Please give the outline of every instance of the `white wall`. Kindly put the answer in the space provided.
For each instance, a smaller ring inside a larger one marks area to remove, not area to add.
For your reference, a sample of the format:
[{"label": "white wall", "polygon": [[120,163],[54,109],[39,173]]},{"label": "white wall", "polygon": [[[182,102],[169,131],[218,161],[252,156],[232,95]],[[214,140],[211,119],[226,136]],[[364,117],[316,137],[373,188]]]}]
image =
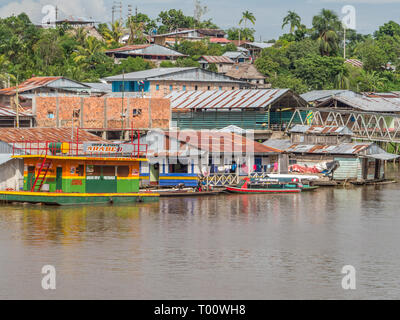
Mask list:
[{"label": "white wall", "polygon": [[23,160],[19,159],[13,159],[1,165],[0,166],[0,190],[4,191],[9,188],[13,189],[17,191],[23,188],[23,173],[24,169]]}]

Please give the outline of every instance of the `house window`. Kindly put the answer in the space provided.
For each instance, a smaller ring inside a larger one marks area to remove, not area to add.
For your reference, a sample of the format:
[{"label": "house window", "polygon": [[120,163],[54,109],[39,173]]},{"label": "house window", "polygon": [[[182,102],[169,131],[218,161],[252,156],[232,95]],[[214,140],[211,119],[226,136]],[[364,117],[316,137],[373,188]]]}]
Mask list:
[{"label": "house window", "polygon": [[51,111],[50,110],[47,114],[47,118],[50,119],[54,119],[54,113]]},{"label": "house window", "polygon": [[156,86],[156,90],[159,91],[160,89],[160,85],[158,83]]},{"label": "house window", "polygon": [[142,113],[142,109],[133,109],[132,111],[132,115],[135,117],[141,115]]},{"label": "house window", "polygon": [[235,90],[235,87],[232,87],[232,90]]},{"label": "house window", "polygon": [[195,87],[195,91],[197,91],[198,90],[198,86],[196,85]]},{"label": "house window", "polygon": [[208,85],[207,90],[211,90],[211,86],[209,86]]}]

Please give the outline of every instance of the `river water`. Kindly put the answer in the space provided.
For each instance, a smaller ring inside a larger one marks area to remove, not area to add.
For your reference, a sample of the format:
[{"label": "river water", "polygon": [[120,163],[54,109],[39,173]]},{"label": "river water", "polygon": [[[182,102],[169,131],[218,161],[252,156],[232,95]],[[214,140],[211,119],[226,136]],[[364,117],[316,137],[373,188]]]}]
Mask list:
[{"label": "river water", "polygon": [[[161,199],[159,203],[138,205],[69,207],[65,208],[15,205],[0,207],[0,299],[356,299],[400,299],[400,212],[399,208],[400,184],[392,185],[349,188],[324,188],[313,192],[294,195],[226,195],[218,197]],[[43,265],[53,265],[56,269],[56,290],[43,291],[41,284]],[[356,268],[356,290],[343,290],[341,270],[347,264]]]}]

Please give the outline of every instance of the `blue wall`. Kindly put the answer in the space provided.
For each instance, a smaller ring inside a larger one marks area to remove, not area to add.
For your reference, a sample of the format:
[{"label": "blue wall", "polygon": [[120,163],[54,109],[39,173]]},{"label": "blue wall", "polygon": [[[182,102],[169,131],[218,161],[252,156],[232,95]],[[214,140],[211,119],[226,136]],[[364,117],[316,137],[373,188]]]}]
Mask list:
[{"label": "blue wall", "polygon": [[[143,85],[140,85],[139,82],[135,81],[113,81],[112,84],[112,92],[140,92],[142,91]],[[144,92],[149,92],[150,90],[150,82],[145,80],[144,84]]]},{"label": "blue wall", "polygon": [[198,175],[196,174],[183,173],[161,174],[160,172],[160,178],[159,182],[160,186],[176,186],[183,183],[185,186],[190,187],[196,187],[198,184]]}]

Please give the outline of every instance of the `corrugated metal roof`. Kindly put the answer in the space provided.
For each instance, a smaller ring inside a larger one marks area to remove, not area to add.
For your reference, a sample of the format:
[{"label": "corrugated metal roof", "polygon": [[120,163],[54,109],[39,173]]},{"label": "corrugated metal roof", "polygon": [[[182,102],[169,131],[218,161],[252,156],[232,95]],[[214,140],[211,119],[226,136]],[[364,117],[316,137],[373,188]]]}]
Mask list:
[{"label": "corrugated metal roof", "polygon": [[171,105],[172,109],[227,109],[264,108],[276,101],[290,91],[289,89],[261,89],[257,90],[242,90],[224,91],[220,90],[214,91],[175,91],[165,97],[171,100]]},{"label": "corrugated metal roof", "polygon": [[106,81],[122,81],[124,77],[125,81],[137,81],[154,78],[189,70],[197,69],[197,67],[185,67],[181,68],[177,67],[178,68],[158,68],[140,71],[136,72],[128,73],[124,75],[118,75],[105,78]]},{"label": "corrugated metal roof", "polygon": [[362,68],[363,68],[363,62],[359,60],[355,59],[348,59],[344,62],[351,65],[355,67]]},{"label": "corrugated metal roof", "polygon": [[153,56],[175,56],[182,57],[187,56],[181,53],[166,47],[160,45],[154,44],[149,44],[145,45],[134,45],[122,47],[123,48],[113,49],[106,52],[107,53],[118,53],[123,54],[130,55]]},{"label": "corrugated metal roof", "polygon": [[207,132],[200,131],[196,132],[191,130],[190,131],[168,132],[163,133],[168,137],[177,139],[180,141],[196,147],[196,148],[213,153],[223,153],[227,150],[233,153],[239,152],[241,153],[245,153],[250,150],[258,154],[282,153],[282,150],[272,148],[237,134],[217,131],[205,131]]},{"label": "corrugated metal roof", "polygon": [[[50,83],[63,78],[63,77],[59,76],[61,77],[34,77],[25,81],[18,86],[18,90],[20,93],[31,90],[48,85]],[[12,87],[3,89],[0,90],[0,95],[15,95],[17,87],[16,86]]]},{"label": "corrugated metal roof", "polygon": [[[18,92],[21,93],[39,88],[48,86],[54,82],[60,80],[65,79],[63,80],[73,84],[74,82],[75,88],[65,87],[60,87],[60,89],[76,90],[81,88],[90,88],[85,85],[76,81],[68,79],[62,76],[58,76],[54,77],[33,77],[18,85]],[[12,96],[16,94],[17,88],[16,86],[8,88],[2,89],[0,91],[0,95]],[[78,84],[78,86],[75,85]]]},{"label": "corrugated metal roof", "polygon": [[202,59],[211,64],[215,63],[220,64],[234,64],[235,62],[228,57],[226,56],[207,56],[203,55],[200,59],[200,60]]},{"label": "corrugated metal roof", "polygon": [[243,52],[237,51],[228,51],[223,54],[223,56],[228,57],[231,59],[237,59],[241,57],[244,58],[246,58],[246,56]]},{"label": "corrugated metal roof", "polygon": [[[40,142],[38,141],[61,142],[70,142],[72,134],[72,128],[0,128],[0,140],[8,143],[12,143],[25,141]],[[107,142],[107,141],[93,134],[87,132],[83,130],[79,130],[79,142]],[[76,130],[75,128],[73,134],[76,140]]]},{"label": "corrugated metal roof", "polygon": [[338,145],[322,145],[294,144],[289,140],[269,140],[264,143],[264,145],[280,149],[290,153],[300,153],[323,154],[333,154],[356,155],[364,151],[367,155],[367,150],[373,146],[374,146],[374,153],[378,153],[382,154],[386,152],[378,147],[373,143],[345,143]]},{"label": "corrugated metal roof", "polygon": [[[15,110],[10,107],[8,107],[0,106],[0,117],[15,117],[16,115],[16,110]],[[19,111],[19,116],[26,117],[33,117],[33,114],[24,110],[25,111]]]},{"label": "corrugated metal roof", "polygon": [[336,96],[330,99],[319,104],[318,107],[325,106],[323,105],[329,104],[335,101],[342,103],[352,108],[357,109],[368,112],[381,112],[400,113],[400,98],[370,98],[360,95],[352,97],[344,96]]},{"label": "corrugated metal roof", "polygon": [[334,96],[341,95],[356,96],[357,94],[351,91],[347,90],[315,90],[303,94],[300,96],[308,102],[321,101],[328,99]]},{"label": "corrugated metal roof", "polygon": [[320,126],[300,125],[296,125],[289,131],[292,133],[297,133],[323,135],[353,135],[353,133],[351,130],[344,126],[339,127],[337,126]]},{"label": "corrugated metal roof", "polygon": [[150,46],[150,44],[143,44],[141,45],[130,45],[118,48],[112,49],[107,50],[106,53],[111,53],[124,51],[128,51],[140,49],[146,48]]}]

